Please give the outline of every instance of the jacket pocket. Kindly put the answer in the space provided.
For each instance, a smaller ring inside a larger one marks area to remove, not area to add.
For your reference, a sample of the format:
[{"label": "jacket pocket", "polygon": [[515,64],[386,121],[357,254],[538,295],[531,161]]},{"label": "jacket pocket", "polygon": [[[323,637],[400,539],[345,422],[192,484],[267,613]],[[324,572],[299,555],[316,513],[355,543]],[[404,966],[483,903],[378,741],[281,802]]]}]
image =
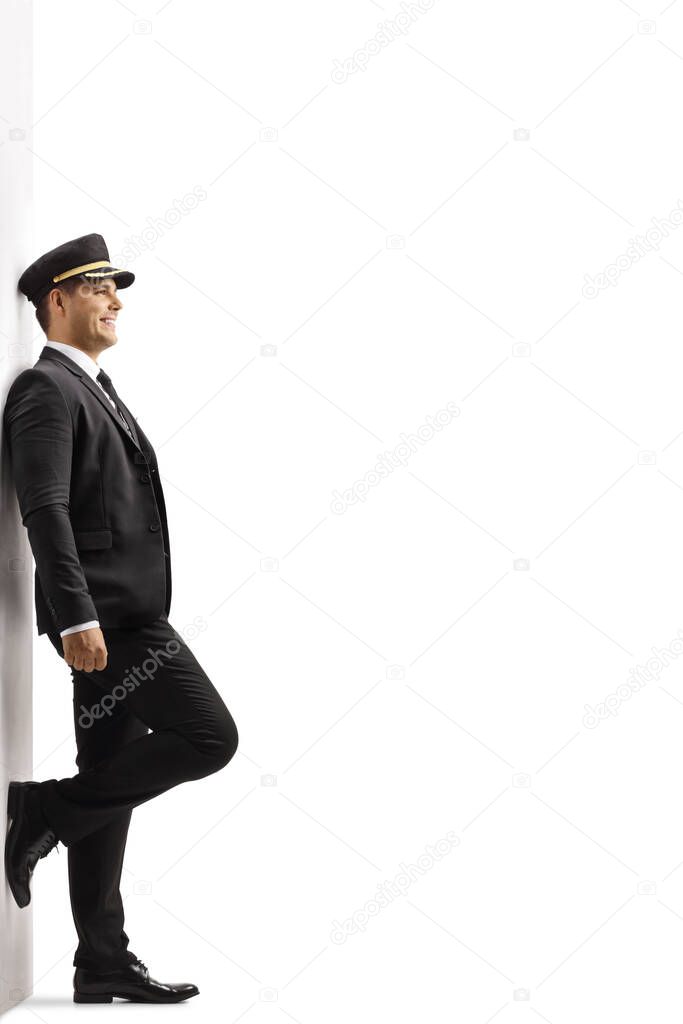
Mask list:
[{"label": "jacket pocket", "polygon": [[75,543],[78,550],[84,550],[112,548],[112,533],[111,529],[99,529],[97,530],[75,530],[74,535]]}]

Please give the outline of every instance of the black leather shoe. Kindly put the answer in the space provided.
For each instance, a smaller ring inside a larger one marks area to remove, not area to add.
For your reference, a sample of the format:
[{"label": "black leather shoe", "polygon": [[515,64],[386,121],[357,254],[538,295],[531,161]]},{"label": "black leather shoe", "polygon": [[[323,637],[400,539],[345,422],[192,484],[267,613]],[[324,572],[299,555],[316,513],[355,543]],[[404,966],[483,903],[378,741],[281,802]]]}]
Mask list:
[{"label": "black leather shoe", "polygon": [[58,843],[57,837],[45,820],[38,805],[36,790],[40,783],[11,781],[9,785],[7,810],[8,822],[11,820],[5,843],[5,872],[13,897],[20,908],[29,905],[31,898],[30,883],[35,866],[40,859],[46,856]]},{"label": "black leather shoe", "polygon": [[135,1002],[158,1003],[177,1003],[199,993],[197,986],[189,983],[165,984],[157,981],[149,975],[148,969],[142,961],[137,960],[115,971],[103,973],[98,973],[82,967],[76,967],[73,980],[74,988],[74,1003],[109,1003],[116,997]]}]

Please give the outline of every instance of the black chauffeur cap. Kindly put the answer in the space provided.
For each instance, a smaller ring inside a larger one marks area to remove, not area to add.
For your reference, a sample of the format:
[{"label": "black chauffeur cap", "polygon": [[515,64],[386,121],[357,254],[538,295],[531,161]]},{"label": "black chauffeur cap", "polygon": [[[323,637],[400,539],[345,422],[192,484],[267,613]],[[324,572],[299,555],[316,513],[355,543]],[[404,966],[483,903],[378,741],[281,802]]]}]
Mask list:
[{"label": "black chauffeur cap", "polygon": [[69,241],[42,255],[23,272],[18,283],[19,289],[36,308],[42,298],[62,280],[81,274],[92,280],[93,284],[104,278],[114,278],[118,290],[129,286],[135,281],[135,276],[132,272],[115,268],[111,265],[108,250],[103,237],[98,234],[88,234]]}]

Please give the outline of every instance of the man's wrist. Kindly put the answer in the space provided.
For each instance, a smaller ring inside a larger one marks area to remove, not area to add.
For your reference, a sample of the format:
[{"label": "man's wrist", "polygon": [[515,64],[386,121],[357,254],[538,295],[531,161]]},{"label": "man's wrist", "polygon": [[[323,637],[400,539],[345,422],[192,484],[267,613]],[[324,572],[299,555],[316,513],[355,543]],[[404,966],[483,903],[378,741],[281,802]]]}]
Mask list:
[{"label": "man's wrist", "polygon": [[63,637],[79,631],[91,628],[99,627],[99,620],[92,620],[87,622],[72,626],[60,631],[60,636]]}]

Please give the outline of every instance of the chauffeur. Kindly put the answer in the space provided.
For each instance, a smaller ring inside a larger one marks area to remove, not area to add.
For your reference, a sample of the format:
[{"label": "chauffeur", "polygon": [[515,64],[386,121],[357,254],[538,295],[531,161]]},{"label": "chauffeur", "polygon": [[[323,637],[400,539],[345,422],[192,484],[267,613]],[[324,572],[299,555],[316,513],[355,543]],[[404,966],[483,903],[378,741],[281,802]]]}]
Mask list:
[{"label": "chauffeur", "polygon": [[[121,291],[134,283],[133,273],[112,266],[103,236],[90,233],[67,242],[41,256],[22,273],[18,287],[32,304],[48,339],[33,367],[21,371],[10,387],[3,419],[19,508],[36,564],[35,599],[38,634],[45,633],[72,673],[78,773],[71,778],[9,783],[5,866],[10,889],[20,908],[31,902],[30,884],[36,863],[60,843],[67,847],[71,906],[79,942],[73,958],[75,1002],[111,1002],[114,997],[151,1002],[177,1002],[199,993],[196,985],[159,983],[129,948],[119,887],[128,829],[133,808],[181,783],[206,777],[227,765],[237,751],[238,729],[222,698],[168,618],[171,596],[171,559],[166,511],[156,456],[151,443],[98,363],[98,357],[116,344]],[[96,715],[99,702],[108,713]]]}]

